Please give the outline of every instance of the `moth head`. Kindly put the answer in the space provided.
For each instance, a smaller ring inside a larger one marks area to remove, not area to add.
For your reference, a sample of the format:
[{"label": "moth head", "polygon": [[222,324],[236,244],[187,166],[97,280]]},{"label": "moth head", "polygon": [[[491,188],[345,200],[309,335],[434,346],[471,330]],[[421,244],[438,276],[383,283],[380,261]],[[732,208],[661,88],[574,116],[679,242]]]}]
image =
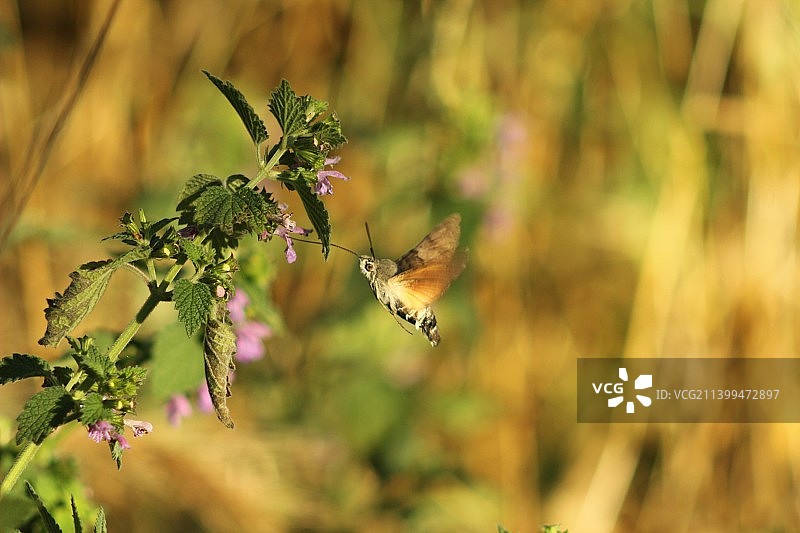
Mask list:
[{"label": "moth head", "polygon": [[374,277],[376,265],[375,266],[376,261],[373,257],[364,255],[359,256],[359,266],[362,274],[368,278]]},{"label": "moth head", "polygon": [[398,269],[396,263],[389,259],[376,259],[370,256],[359,256],[359,264],[362,274],[370,280],[378,279],[381,280],[385,280],[396,274]]}]

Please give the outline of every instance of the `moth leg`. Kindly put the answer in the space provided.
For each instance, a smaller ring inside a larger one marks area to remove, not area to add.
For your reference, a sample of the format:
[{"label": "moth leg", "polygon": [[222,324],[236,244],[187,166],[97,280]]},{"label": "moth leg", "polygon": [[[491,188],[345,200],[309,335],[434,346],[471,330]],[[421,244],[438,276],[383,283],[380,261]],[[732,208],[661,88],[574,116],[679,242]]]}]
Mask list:
[{"label": "moth leg", "polygon": [[407,333],[410,335],[413,335],[413,332],[407,329],[404,325],[398,318],[396,314],[392,313],[390,313],[393,317],[398,325]]}]

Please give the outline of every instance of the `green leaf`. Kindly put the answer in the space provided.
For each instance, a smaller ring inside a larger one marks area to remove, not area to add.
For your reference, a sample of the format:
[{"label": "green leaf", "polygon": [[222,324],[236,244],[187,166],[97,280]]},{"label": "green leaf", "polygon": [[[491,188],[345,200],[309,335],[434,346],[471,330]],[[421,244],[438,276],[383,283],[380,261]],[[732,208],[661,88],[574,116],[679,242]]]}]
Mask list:
[{"label": "green leaf", "polygon": [[94,533],[107,533],[107,527],[104,509],[101,505],[98,510],[98,514],[95,522]]},{"label": "green leaf", "polygon": [[303,109],[306,120],[306,122],[310,122],[327,110],[328,106],[327,102],[317,99],[309,95],[305,95],[300,98],[301,109]]},{"label": "green leaf", "polygon": [[202,283],[193,283],[185,279],[180,279],[175,284],[173,298],[178,314],[179,321],[184,325],[187,335],[192,336],[207,319],[214,299],[210,288],[206,285]]},{"label": "green leaf", "polygon": [[280,84],[271,94],[268,106],[283,131],[283,137],[296,136],[302,132],[306,125],[306,109],[301,100],[296,94],[288,82],[284,79]]},{"label": "green leaf", "polygon": [[334,113],[324,119],[312,125],[310,131],[318,141],[321,147],[328,150],[338,148],[347,142],[347,140],[341,131],[341,125],[339,120]]},{"label": "green leaf", "polygon": [[118,370],[116,377],[116,384],[112,392],[116,397],[130,399],[134,398],[137,394],[138,390],[144,382],[147,376],[147,369],[139,366],[128,366]]},{"label": "green leaf", "polygon": [[99,393],[91,392],[84,397],[81,401],[80,414],[80,420],[83,425],[88,425],[93,424],[101,420],[108,420],[111,414],[110,409],[103,406],[103,398]]},{"label": "green leaf", "polygon": [[326,155],[314,142],[314,137],[310,136],[298,137],[293,146],[294,155],[307,167],[317,169],[321,169],[324,165]]},{"label": "green leaf", "polygon": [[233,358],[236,352],[236,336],[233,330],[229,311],[225,302],[221,300],[217,300],[206,325],[204,341],[204,356],[206,380],[212,402],[219,420],[228,428],[233,428],[234,424],[225,401],[230,394],[229,371],[234,368]]},{"label": "green leaf", "polygon": [[107,527],[105,514],[104,510],[101,505],[98,510],[98,514],[95,522],[94,533],[107,533]]},{"label": "green leaf", "polygon": [[33,377],[38,377],[53,378],[52,369],[48,362],[34,355],[15,353],[10,356],[4,357],[0,362],[0,385],[2,385],[22,379]]},{"label": "green leaf", "polygon": [[74,375],[75,371],[73,368],[64,366],[57,366],[53,368],[53,379],[47,378],[45,380],[45,386],[51,386],[57,384],[66,386]]},{"label": "green leaf", "polygon": [[203,69],[203,72],[228,100],[236,111],[244,124],[254,143],[257,145],[268,139],[268,133],[264,124],[252,107],[246,100],[243,94],[230,82],[221,80]]},{"label": "green leaf", "polygon": [[233,224],[233,196],[231,192],[223,186],[210,186],[203,191],[195,203],[195,218],[197,223],[220,226],[226,228],[232,228]]},{"label": "green leaf", "polygon": [[49,533],[63,533],[53,517],[46,508],[43,502],[36,492],[31,484],[27,481],[25,481],[26,490],[28,495],[35,503],[38,509],[40,515],[45,525],[46,529]]},{"label": "green leaf", "polygon": [[44,389],[30,398],[17,418],[18,429],[15,443],[20,444],[25,441],[30,441],[39,444],[56,428],[62,424],[73,407],[73,402],[71,397],[63,386],[52,386]]},{"label": "green leaf", "polygon": [[45,335],[37,342],[41,345],[54,347],[88,315],[105,292],[112,274],[120,267],[128,263],[149,257],[151,251],[148,246],[140,246],[113,260],[89,263],[83,265],[70,274],[71,282],[65,291],[63,296],[57,293],[54,299],[48,299],[48,306],[45,312],[47,327]]},{"label": "green leaf", "polygon": [[71,495],[71,505],[73,521],[74,529],[75,533],[82,533],[83,530],[80,518],[75,501],[74,497],[75,496]]},{"label": "green leaf", "polygon": [[212,186],[205,190],[196,201],[196,209],[195,218],[197,223],[217,226],[226,233],[231,235],[235,232],[242,232],[259,233],[264,230],[268,220],[267,215],[275,210],[268,203],[262,194],[245,187],[232,191],[222,186]]},{"label": "green leaf", "polygon": [[136,240],[132,238],[130,232],[119,232],[103,238],[101,241],[112,240],[119,240],[125,243],[130,245],[134,245],[138,244]]},{"label": "green leaf", "polygon": [[118,469],[121,469],[122,459],[124,449],[121,445],[118,440],[114,440],[109,443],[111,455],[116,464]]},{"label": "green leaf", "polygon": [[179,244],[180,248],[187,257],[196,267],[209,264],[213,258],[213,254],[207,247],[197,243],[197,242],[187,239],[180,239]]},{"label": "green leaf", "polygon": [[177,220],[177,217],[172,217],[170,218],[165,218],[152,223],[147,223],[145,229],[145,238],[151,237],[156,234],[162,229],[167,226],[173,221]]},{"label": "green leaf", "polygon": [[322,252],[325,259],[327,259],[330,248],[330,241],[331,227],[329,221],[329,216],[324,204],[320,198],[313,192],[305,181],[298,181],[291,184],[291,187],[295,189],[300,197],[307,214],[322,244]]},{"label": "green leaf", "polygon": [[203,191],[209,187],[223,184],[222,180],[213,175],[203,174],[197,174],[188,179],[179,194],[178,201],[179,201],[178,208],[179,210],[187,207],[197,199]]},{"label": "green leaf", "polygon": [[114,366],[106,354],[101,353],[97,346],[91,345],[88,349],[86,354],[81,356],[76,356],[78,361],[79,367],[96,379],[101,380],[105,378],[108,373]]},{"label": "green leaf", "polygon": [[187,338],[183,327],[176,323],[161,329],[156,333],[151,352],[151,376],[149,383],[153,393],[158,401],[165,401],[175,394],[181,394],[194,389],[203,381],[204,374],[200,344],[193,338]]},{"label": "green leaf", "polygon": [[265,228],[268,222],[267,216],[270,212],[274,213],[275,209],[270,207],[263,195],[260,193],[248,188],[241,188],[234,193],[233,198],[233,210],[234,222],[246,226],[246,230],[252,233],[261,233]]}]

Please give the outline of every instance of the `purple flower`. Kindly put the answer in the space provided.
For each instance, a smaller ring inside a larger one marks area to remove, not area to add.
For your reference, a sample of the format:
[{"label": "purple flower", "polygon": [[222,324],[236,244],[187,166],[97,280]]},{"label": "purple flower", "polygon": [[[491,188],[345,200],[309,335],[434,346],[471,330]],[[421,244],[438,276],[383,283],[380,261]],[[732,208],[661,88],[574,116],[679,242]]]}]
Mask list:
[{"label": "purple flower", "polygon": [[293,241],[290,235],[293,233],[305,236],[310,234],[310,230],[297,226],[295,221],[291,219],[291,214],[286,212],[288,205],[281,203],[277,206],[282,213],[271,219],[279,223],[273,234],[266,231],[261,234],[260,240],[269,240],[273,235],[277,235],[283,239],[286,243],[285,255],[288,263],[292,263],[296,260],[297,256],[293,246]]},{"label": "purple flower", "polygon": [[[349,180],[350,178],[342,174],[341,172],[333,170],[326,170],[322,169],[317,172],[317,182],[314,188],[315,192],[319,195],[333,194],[333,188],[329,178],[333,177],[344,180]],[[337,156],[333,158],[327,158],[324,163],[324,166],[332,166],[339,162],[341,158]]]},{"label": "purple flower", "polygon": [[138,437],[149,433],[153,431],[153,427],[151,423],[144,421],[133,420],[129,419],[124,419],[124,425],[129,427],[132,429],[134,437]]},{"label": "purple flower", "polygon": [[[107,421],[99,421],[88,426],[88,437],[98,443],[104,440],[109,442],[113,445],[117,441],[123,449],[129,449],[130,446],[125,437],[120,433]],[[152,430],[152,426],[145,422],[131,421],[132,422],[137,422],[140,424],[147,424]],[[125,424],[129,423],[126,419]]]},{"label": "purple flower", "polygon": [[170,424],[174,427],[178,427],[183,417],[190,415],[192,411],[191,406],[187,398],[183,395],[176,394],[172,396],[166,406],[167,417]]},{"label": "purple flower", "polygon": [[227,303],[227,307],[230,313],[231,321],[235,324],[245,321],[245,309],[250,301],[248,296],[245,291],[240,288],[236,288],[233,296]]},{"label": "purple flower", "polygon": [[208,387],[205,381],[197,388],[197,406],[199,411],[206,413],[210,413],[213,409],[213,403],[211,399]]},{"label": "purple flower", "polygon": [[[273,333],[269,326],[261,322],[247,320],[245,308],[249,303],[249,299],[244,291],[237,287],[233,298],[227,304],[231,315],[231,319],[234,325],[237,338],[237,350],[236,357],[238,361],[245,363],[261,359],[264,355],[263,339],[271,337]],[[203,392],[208,395],[208,388],[203,384],[198,391],[198,401],[202,400]],[[280,227],[275,231],[280,235],[280,230],[287,231],[285,227]]]},{"label": "purple flower", "polygon": [[178,235],[183,238],[192,240],[198,235],[199,231],[197,226],[190,225],[192,226],[187,226],[177,231]]},{"label": "purple flower", "polygon": [[293,241],[289,234],[290,230],[284,227],[279,227],[275,229],[275,234],[284,239],[286,244],[285,253],[286,259],[289,264],[295,262],[297,258],[297,254],[293,246]]},{"label": "purple flower", "polygon": [[108,441],[112,440],[111,434],[113,427],[108,421],[99,421],[88,426],[88,437],[97,443],[98,443],[104,440]]},{"label": "purple flower", "polygon": [[241,362],[245,363],[254,361],[260,359],[264,356],[265,349],[263,343],[263,339],[272,336],[272,331],[270,327],[260,322],[253,321],[249,321],[242,324],[237,328],[236,333],[237,340],[236,343],[237,348],[236,359]]}]

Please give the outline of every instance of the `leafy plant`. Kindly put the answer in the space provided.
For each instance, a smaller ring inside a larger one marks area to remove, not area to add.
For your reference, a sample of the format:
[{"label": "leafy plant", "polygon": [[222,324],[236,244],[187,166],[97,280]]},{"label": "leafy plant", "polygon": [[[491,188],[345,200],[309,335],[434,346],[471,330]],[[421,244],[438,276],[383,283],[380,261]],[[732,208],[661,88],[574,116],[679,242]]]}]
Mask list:
[{"label": "leafy plant", "polygon": [[[230,392],[237,342],[228,302],[236,293],[234,277],[239,268],[237,251],[242,240],[251,236],[266,242],[276,235],[285,241],[287,262],[296,259],[291,234],[309,235],[310,231],[298,227],[286,207],[262,187],[264,180],[278,181],[289,191],[297,192],[322,246],[323,257],[329,254],[331,226],[322,196],[332,193],[329,177],[347,178],[328,167],[339,161],[329,154],[346,142],[335,114],[325,114],[328,104],[307,95],[299,97],[284,79],[272,93],[267,106],[281,128],[281,137],[271,146],[265,124],[242,94],[232,84],[204,71],[205,75],[229,101],[246,128],[257,154],[258,171],[252,178],[239,174],[223,178],[203,173],[191,177],[179,192],[175,215],[150,222],[142,210],[136,217],[126,212],[120,219],[122,230],[106,238],[123,243],[128,249],[114,258],[83,264],[70,274],[71,282],[64,292],[48,300],[46,330],[38,344],[55,348],[65,338],[70,348],[65,364],[52,364],[34,355],[16,353],[0,360],[0,385],[30,378],[42,378],[42,389],[30,398],[17,418],[16,444],[25,445],[0,486],[0,500],[9,493],[46,438],[62,425],[74,422],[86,427],[90,438],[108,443],[112,457],[120,467],[124,450],[130,447],[124,431],[131,428],[134,438],[153,430],[149,423],[132,419],[141,387],[147,376],[146,357],[126,356],[124,351],[147,318],[159,303],[172,302],[187,337],[203,332],[202,355],[209,394],[218,418],[228,428],[234,425],[226,400]],[[108,348],[102,348],[95,338],[69,336],[103,297],[113,273],[123,268],[133,270],[145,281],[150,292],[140,309]],[[60,530],[29,483],[28,495],[35,500],[49,531]],[[175,341],[177,367],[185,363],[192,347]],[[161,359],[171,356],[157,341],[153,353]]]}]

